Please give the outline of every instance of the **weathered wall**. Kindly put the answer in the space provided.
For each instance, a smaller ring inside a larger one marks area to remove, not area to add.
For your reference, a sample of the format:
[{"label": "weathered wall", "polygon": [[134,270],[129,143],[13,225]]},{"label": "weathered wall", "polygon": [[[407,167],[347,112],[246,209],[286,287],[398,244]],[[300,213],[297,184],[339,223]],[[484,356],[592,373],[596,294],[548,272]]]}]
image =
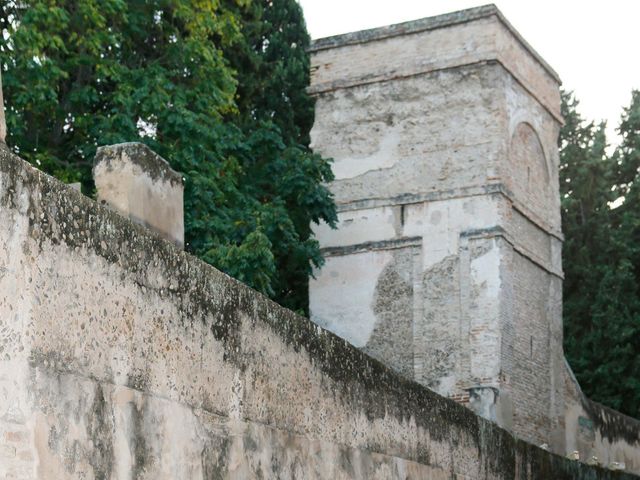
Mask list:
[{"label": "weathered wall", "polygon": [[[327,478],[397,479],[623,479],[631,476],[587,467],[526,444],[459,405],[401,377],[332,334],[282,308],[147,231],[36,170],[2,148],[0,152],[0,478],[13,479]],[[400,255],[398,265],[410,260]]]},{"label": "weathered wall", "polygon": [[562,455],[577,451],[583,460],[596,456],[605,464],[623,463],[627,469],[640,473],[639,423],[592,403],[581,394],[575,380],[568,382],[562,346],[562,250],[557,141],[561,120],[558,76],[491,5],[436,17],[318,40],[312,45],[312,91],[318,99],[311,143],[316,151],[334,159],[335,181],[329,185],[338,202],[339,222],[337,231],[322,225],[315,230],[327,260],[310,283],[311,318],[405,376],[467,406],[533,444],[545,444]]},{"label": "weathered wall", "polygon": [[548,443],[564,454],[562,379],[561,281],[562,277],[557,138],[560,125],[558,77],[526,44],[493,6],[320,40],[312,45],[313,82],[310,90],[317,96],[316,117],[312,133],[312,147],[334,160],[335,181],[330,186],[339,206],[339,230],[321,226],[315,231],[328,259],[310,286],[310,309],[313,320],[343,337],[410,378],[458,401],[536,444]]},{"label": "weathered wall", "polygon": [[566,438],[568,450],[580,452],[581,458],[607,466],[617,463],[619,467],[631,472],[640,473],[640,421],[622,414],[588,399],[583,393],[568,364],[565,364],[566,412]]}]

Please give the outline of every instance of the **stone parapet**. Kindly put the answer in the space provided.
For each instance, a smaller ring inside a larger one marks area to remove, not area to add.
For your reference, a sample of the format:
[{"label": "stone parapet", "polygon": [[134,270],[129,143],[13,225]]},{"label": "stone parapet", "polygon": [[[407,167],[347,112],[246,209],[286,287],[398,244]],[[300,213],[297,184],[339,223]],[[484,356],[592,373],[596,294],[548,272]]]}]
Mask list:
[{"label": "stone parapet", "polygon": [[129,219],[154,231],[164,238],[180,246],[184,246],[183,177],[171,168],[168,162],[142,143],[123,143],[115,145],[99,147],[94,162],[93,175],[97,190],[98,200]]},{"label": "stone parapet", "polygon": [[557,456],[522,441],[465,408],[397,374],[334,335],[274,303],[146,230],[28,165],[5,150],[0,151],[0,437],[0,477],[14,480],[111,478],[168,479],[253,478],[384,479],[631,480],[631,475],[594,468]]}]

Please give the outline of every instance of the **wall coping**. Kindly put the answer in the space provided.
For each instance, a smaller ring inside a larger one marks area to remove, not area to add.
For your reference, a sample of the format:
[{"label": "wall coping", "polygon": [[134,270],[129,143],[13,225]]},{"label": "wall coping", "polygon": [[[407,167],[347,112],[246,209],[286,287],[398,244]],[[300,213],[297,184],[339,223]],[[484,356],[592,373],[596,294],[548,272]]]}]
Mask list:
[{"label": "wall coping", "polygon": [[94,159],[93,171],[95,176],[95,172],[98,165],[105,163],[107,168],[111,168],[111,163],[115,161],[120,161],[124,156],[131,163],[139,166],[145,174],[149,175],[154,180],[167,181],[176,184],[182,185],[183,181],[180,173],[172,169],[168,161],[155,152],[145,144],[140,142],[127,142],[117,144],[102,146],[98,147]]}]

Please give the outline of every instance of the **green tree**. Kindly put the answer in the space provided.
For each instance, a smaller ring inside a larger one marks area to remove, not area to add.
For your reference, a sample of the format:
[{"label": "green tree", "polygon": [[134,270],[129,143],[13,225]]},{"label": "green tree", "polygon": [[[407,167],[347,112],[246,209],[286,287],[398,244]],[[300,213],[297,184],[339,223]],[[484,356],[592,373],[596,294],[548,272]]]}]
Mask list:
[{"label": "green tree", "polygon": [[608,232],[603,226],[610,223],[608,203],[613,200],[611,189],[612,163],[606,154],[605,124],[585,123],[577,110],[578,103],[571,94],[562,93],[562,113],[566,122],[561,131],[559,140],[560,154],[560,186],[563,230],[565,237],[563,252],[563,266],[565,274],[563,302],[565,335],[565,351],[578,377],[585,367],[581,362],[582,334],[590,323],[593,294],[597,289],[600,276],[594,274],[594,269],[601,265],[602,245],[608,243]]},{"label": "green tree", "polygon": [[[242,59],[235,54],[247,50],[252,27],[269,36],[269,28],[260,24],[260,16],[252,26],[242,24],[249,12],[260,12],[270,4],[251,4],[246,0],[211,1],[173,0],[30,0],[23,2],[8,1],[0,5],[1,45],[9,137],[7,141],[22,157],[65,181],[82,181],[86,192],[92,192],[91,166],[97,146],[135,140],[145,142],[185,175],[185,220],[187,248],[224,271],[291,307],[305,310],[306,280],[312,265],[322,262],[317,243],[309,236],[309,220],[334,222],[335,212],[330,195],[322,183],[332,178],[328,162],[308,150],[308,134],[314,105],[305,92],[308,76],[282,87],[306,109],[304,115],[263,114],[251,117],[257,101],[245,100],[249,88],[266,98],[279,93],[273,90],[272,77],[249,79],[242,63],[260,60],[261,68],[292,69],[293,62],[309,62],[302,47],[301,57],[281,58],[245,55]],[[298,22],[300,35],[307,35],[298,5],[289,21]]]},{"label": "green tree", "polygon": [[624,109],[618,132],[621,140],[612,157],[616,170],[615,190],[625,201],[616,209],[612,229],[609,256],[615,260],[611,269],[612,285],[607,285],[604,278],[600,293],[603,313],[597,333],[602,337],[600,345],[604,346],[603,358],[600,365],[595,365],[595,386],[600,385],[599,397],[603,403],[607,403],[635,417],[640,417],[640,176],[640,91],[633,91],[630,106]]},{"label": "green tree", "polygon": [[565,272],[564,299],[565,352],[586,394],[593,399],[634,416],[640,415],[640,384],[638,380],[640,344],[640,250],[638,246],[640,219],[637,176],[640,163],[639,153],[640,123],[640,97],[634,91],[632,105],[625,111],[619,131],[623,141],[612,156],[606,153],[605,124],[586,123],[577,112],[577,102],[572,95],[563,93],[562,104],[565,123],[560,136],[560,165],[564,242],[563,263]]},{"label": "green tree", "polygon": [[256,0],[250,4],[235,10],[241,19],[243,41],[235,43],[228,52],[231,65],[238,73],[238,89],[236,97],[239,113],[236,122],[252,144],[251,152],[259,152],[250,158],[244,157],[242,161],[246,174],[241,181],[252,197],[261,198],[263,206],[261,212],[262,225],[273,246],[272,250],[277,267],[272,278],[275,298],[284,305],[295,310],[307,312],[308,277],[312,274],[310,261],[318,267],[322,262],[317,242],[311,235],[310,222],[325,221],[333,225],[337,218],[331,196],[323,184],[333,178],[329,163],[309,149],[310,133],[314,118],[314,101],[306,92],[310,79],[310,67],[307,49],[310,43],[301,8],[296,0]]},{"label": "green tree", "polygon": [[9,142],[23,157],[60,178],[83,181],[89,187],[91,183],[90,170],[97,145],[139,139],[146,134],[140,127],[145,121],[156,130],[155,139],[179,156],[178,145],[204,144],[197,135],[205,134],[208,139],[219,128],[221,116],[234,108],[235,83],[231,69],[226,66],[221,47],[240,36],[233,17],[213,4],[202,2],[195,6],[184,0],[157,2],[110,0],[33,0],[26,2],[4,2],[0,7],[0,26],[3,32],[0,47],[3,57],[3,78],[8,112]]}]

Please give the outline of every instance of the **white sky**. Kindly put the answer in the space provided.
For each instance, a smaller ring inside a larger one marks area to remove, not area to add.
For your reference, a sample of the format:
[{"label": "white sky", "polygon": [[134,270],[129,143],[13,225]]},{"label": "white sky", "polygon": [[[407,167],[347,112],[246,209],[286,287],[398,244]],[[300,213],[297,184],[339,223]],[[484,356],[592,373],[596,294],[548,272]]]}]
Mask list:
[{"label": "white sky", "polygon": [[[629,106],[632,88],[640,89],[640,0],[609,0],[605,1],[581,0],[498,0],[493,2],[536,51],[559,73],[565,89],[574,90],[581,104],[580,112],[589,120],[608,120],[609,142],[618,142],[614,137],[623,106]],[[312,38],[317,38],[417,19],[486,4],[490,1],[454,0],[299,0],[304,10],[307,26]]]}]

